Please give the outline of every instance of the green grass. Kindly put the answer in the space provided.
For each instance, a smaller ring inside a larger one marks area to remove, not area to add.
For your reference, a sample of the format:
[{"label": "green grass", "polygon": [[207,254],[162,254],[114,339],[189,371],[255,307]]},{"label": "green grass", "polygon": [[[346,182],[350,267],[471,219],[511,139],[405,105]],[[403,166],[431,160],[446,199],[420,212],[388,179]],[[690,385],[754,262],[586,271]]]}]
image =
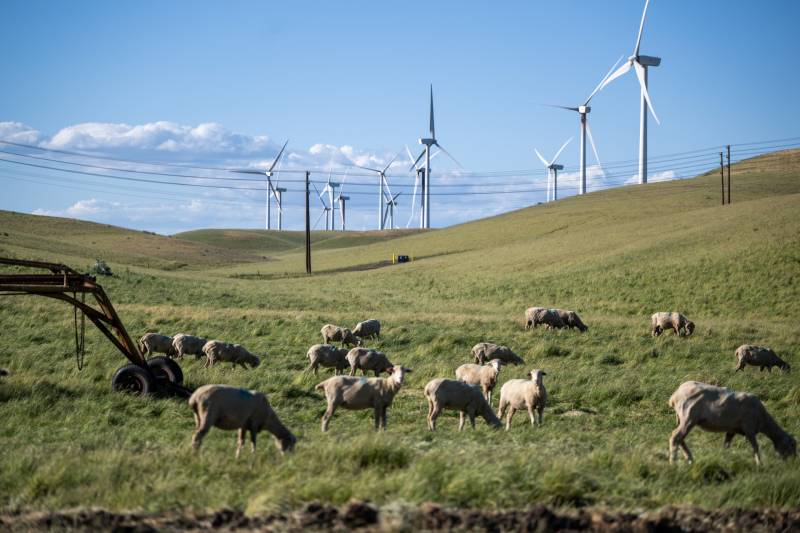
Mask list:
[{"label": "green grass", "polygon": [[[199,457],[189,451],[193,417],[182,400],[126,397],[109,391],[110,374],[124,362],[97,330],[87,330],[87,368],[75,370],[70,308],[44,299],[15,297],[0,299],[0,365],[13,371],[0,390],[0,508],[58,508],[94,504],[115,509],[237,506],[253,512],[293,508],[313,499],[339,504],[355,496],[382,503],[435,501],[457,506],[524,507],[536,501],[561,506],[599,505],[627,509],[656,508],[665,505],[797,507],[800,503],[800,472],[795,461],[782,463],[765,437],[760,439],[766,465],[758,469],[743,438],[724,451],[721,435],[693,431],[688,440],[697,460],[694,466],[667,464],[667,440],[676,420],[665,402],[682,381],[696,379],[757,393],[784,428],[800,436],[800,385],[795,374],[734,372],[734,348],[743,343],[766,344],[797,365],[800,315],[800,162],[796,151],[759,158],[734,168],[734,204],[719,207],[719,175],[594,193],[442,230],[406,235],[315,234],[314,277],[305,277],[298,235],[261,232],[210,230],[168,238],[76,221],[0,213],[0,255],[48,259],[86,268],[97,256],[107,260],[118,276],[100,279],[133,336],[149,331],[186,332],[236,341],[265,357],[259,369],[202,368],[202,361],[185,360],[182,365],[189,384],[226,383],[265,391],[280,417],[299,437],[296,453],[281,457],[264,433],[257,456],[233,460],[235,433],[212,430]],[[484,426],[458,434],[456,412],[441,417],[436,433],[427,432],[422,388],[430,378],[452,376],[456,366],[469,360],[470,346],[486,339],[508,344],[527,360],[526,367],[505,367],[500,381],[522,376],[532,367],[544,369],[550,398],[543,427],[531,429],[519,413],[509,433]],[[371,317],[383,320],[383,338],[375,344],[395,361],[415,369],[390,410],[388,432],[375,435],[369,412],[338,411],[327,435],[318,428],[325,401],[312,387],[322,379],[304,373],[307,346],[319,342],[319,327],[328,322],[350,325]],[[524,332],[521,313],[531,304],[576,309],[590,331]],[[649,315],[656,310],[681,310],[698,324],[693,338],[649,337]],[[414,263],[367,269],[390,259],[393,252],[415,255]]]}]

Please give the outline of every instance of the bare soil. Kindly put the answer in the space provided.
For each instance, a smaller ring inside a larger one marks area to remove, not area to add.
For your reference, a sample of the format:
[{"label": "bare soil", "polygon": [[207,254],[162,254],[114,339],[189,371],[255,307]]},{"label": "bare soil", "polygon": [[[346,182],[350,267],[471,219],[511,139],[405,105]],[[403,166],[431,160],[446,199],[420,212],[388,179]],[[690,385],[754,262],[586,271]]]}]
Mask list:
[{"label": "bare soil", "polygon": [[666,508],[659,511],[640,514],[593,509],[583,509],[576,511],[558,511],[539,505],[522,510],[491,511],[476,509],[450,509],[431,503],[424,504],[418,508],[389,508],[382,510],[368,502],[353,501],[341,507],[312,503],[298,511],[282,514],[247,516],[240,510],[224,509],[212,512],[176,511],[153,514],[134,512],[112,512],[101,509],[80,509],[52,512],[33,511],[7,512],[0,514],[0,531],[58,530],[63,531],[105,531],[126,532],[222,530],[227,531],[380,531],[582,531],[613,532],[695,532],[716,531],[781,532],[800,531],[800,509],[780,510],[725,509],[712,511],[695,508]]}]

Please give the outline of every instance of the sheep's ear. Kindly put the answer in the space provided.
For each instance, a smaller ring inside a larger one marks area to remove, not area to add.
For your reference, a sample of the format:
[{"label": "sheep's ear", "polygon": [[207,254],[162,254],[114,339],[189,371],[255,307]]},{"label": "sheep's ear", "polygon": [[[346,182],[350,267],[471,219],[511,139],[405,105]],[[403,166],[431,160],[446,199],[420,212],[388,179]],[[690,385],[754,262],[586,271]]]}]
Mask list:
[{"label": "sheep's ear", "polygon": [[412,369],[407,368],[403,367],[404,372],[407,373],[413,373]]},{"label": "sheep's ear", "polygon": [[541,374],[542,376],[546,376],[547,374],[546,372],[542,371]]}]

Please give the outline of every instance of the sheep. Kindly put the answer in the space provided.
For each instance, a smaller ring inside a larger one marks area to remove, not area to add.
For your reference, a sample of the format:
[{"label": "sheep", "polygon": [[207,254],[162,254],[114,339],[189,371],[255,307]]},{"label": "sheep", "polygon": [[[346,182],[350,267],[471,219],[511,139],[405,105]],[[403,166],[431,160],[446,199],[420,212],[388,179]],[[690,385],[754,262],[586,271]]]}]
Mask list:
[{"label": "sheep", "polygon": [[380,338],[381,323],[376,319],[370,319],[359,323],[352,330],[353,335],[361,339],[368,338]]},{"label": "sheep", "polygon": [[770,373],[772,367],[776,366],[782,371],[790,372],[790,365],[784,361],[770,348],[751,345],[743,345],[736,349],[737,364],[736,371],[743,370],[746,365],[758,366],[762,372],[766,368]]},{"label": "sheep", "polygon": [[406,374],[412,371],[399,365],[394,365],[391,370],[391,376],[387,378],[374,378],[343,376],[334,376],[316,385],[315,390],[324,390],[327,402],[327,408],[322,418],[322,431],[327,432],[329,422],[337,407],[353,410],[374,409],[375,430],[382,428],[385,432],[387,423],[387,409],[400,389]]},{"label": "sheep", "polygon": [[344,370],[350,365],[346,358],[348,351],[346,348],[337,348],[336,346],[327,344],[315,344],[308,350],[307,355],[310,363],[309,370],[313,370],[315,376],[318,375],[318,367],[334,368],[335,375],[339,375],[340,371]]},{"label": "sheep", "polygon": [[147,333],[138,340],[138,346],[141,353],[146,357],[148,357],[154,353],[163,353],[170,356],[174,353],[172,344],[173,338],[157,333]]},{"label": "sheep", "polygon": [[733,391],[725,388],[694,381],[686,381],[670,397],[668,404],[675,410],[678,425],[671,435],[669,441],[670,464],[677,460],[677,447],[680,447],[687,461],[691,463],[694,459],[684,440],[695,425],[707,431],[725,433],[724,447],[729,448],[734,435],[741,434],[748,440],[752,447],[756,464],[760,466],[761,460],[756,435],[763,432],[772,442],[778,454],[785,459],[796,455],[796,441],[791,435],[781,428],[768,412],[762,403],[755,395]]},{"label": "sheep", "polygon": [[575,328],[582,332],[588,331],[588,328],[581,320],[578,314],[573,311],[568,310],[556,309],[557,314],[565,326],[570,329]]},{"label": "sheep", "polygon": [[532,427],[535,420],[534,409],[538,410],[538,426],[542,425],[543,413],[547,400],[547,395],[542,378],[547,374],[541,370],[535,369],[528,373],[531,380],[513,379],[506,382],[501,389],[498,413],[498,418],[502,419],[507,409],[509,409],[506,424],[506,430],[509,430],[515,410],[527,409]]},{"label": "sheep", "polygon": [[558,310],[538,307],[531,307],[526,310],[525,315],[525,329],[536,328],[539,324],[543,324],[548,329],[561,329],[567,327],[559,315]]},{"label": "sheep", "polygon": [[665,329],[671,329],[680,336],[682,329],[686,336],[691,336],[695,328],[695,324],[680,313],[674,312],[656,312],[651,317],[651,332],[654,337],[660,336]]},{"label": "sheep", "polygon": [[483,364],[493,359],[499,359],[502,363],[515,365],[524,364],[524,360],[507,347],[498,345],[493,343],[482,342],[475,345],[471,350],[473,356],[476,364]]},{"label": "sheep", "polygon": [[218,362],[231,362],[233,367],[238,364],[245,368],[249,365],[254,368],[260,365],[260,358],[252,354],[239,344],[234,344],[216,340],[210,340],[203,346],[202,351],[207,357],[205,368],[211,367]]},{"label": "sheep", "polygon": [[340,342],[342,346],[360,346],[361,342],[352,333],[349,329],[336,326],[331,324],[327,324],[320,330],[323,338],[323,344],[328,344],[332,341]]},{"label": "sheep", "polygon": [[496,429],[502,426],[501,422],[495,415],[486,399],[478,387],[459,381],[440,378],[431,380],[426,386],[424,392],[429,408],[427,420],[429,429],[434,432],[437,419],[443,409],[447,408],[458,410],[460,414],[459,431],[463,430],[465,419],[465,414],[468,416],[473,429],[475,428],[475,419],[477,415],[483,417],[487,424]]},{"label": "sheep", "polygon": [[357,369],[360,369],[364,376],[368,370],[373,370],[377,378],[382,371],[390,371],[394,365],[388,359],[384,353],[371,349],[357,347],[352,349],[347,353],[346,358],[350,366],[350,376],[354,376]]},{"label": "sheep", "polygon": [[203,346],[208,342],[207,339],[195,336],[180,333],[174,336],[172,340],[173,353],[175,357],[182,359],[184,355],[189,354],[195,355],[196,359],[198,359],[204,355]]},{"label": "sheep", "polygon": [[191,444],[195,450],[199,450],[203,439],[211,427],[227,430],[238,430],[236,458],[239,457],[246,433],[250,432],[252,453],[255,453],[257,433],[262,430],[269,431],[274,437],[276,445],[282,453],[293,450],[297,439],[281,422],[263,393],[224,385],[205,385],[198,388],[187,401],[193,412],[196,425]]},{"label": "sheep", "polygon": [[501,359],[493,359],[485,365],[469,364],[464,364],[458,367],[455,372],[456,378],[461,381],[472,386],[480,386],[488,404],[491,405],[491,398],[492,392],[497,382],[498,377],[502,364]]}]

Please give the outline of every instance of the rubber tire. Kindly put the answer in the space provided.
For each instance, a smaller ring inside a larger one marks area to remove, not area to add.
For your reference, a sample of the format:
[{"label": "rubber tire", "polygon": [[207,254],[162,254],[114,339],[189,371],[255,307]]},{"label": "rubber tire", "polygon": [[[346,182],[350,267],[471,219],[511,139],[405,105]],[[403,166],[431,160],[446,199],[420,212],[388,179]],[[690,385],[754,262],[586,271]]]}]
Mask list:
[{"label": "rubber tire", "polygon": [[148,395],[155,391],[155,383],[153,377],[149,372],[135,364],[129,364],[117,369],[112,378],[112,388],[114,391],[130,393],[135,395],[144,396]]},{"label": "rubber tire", "polygon": [[184,378],[182,370],[179,364],[168,357],[162,356],[158,356],[147,360],[147,364],[153,375],[157,378],[164,378],[174,384],[181,385],[183,382]]}]

